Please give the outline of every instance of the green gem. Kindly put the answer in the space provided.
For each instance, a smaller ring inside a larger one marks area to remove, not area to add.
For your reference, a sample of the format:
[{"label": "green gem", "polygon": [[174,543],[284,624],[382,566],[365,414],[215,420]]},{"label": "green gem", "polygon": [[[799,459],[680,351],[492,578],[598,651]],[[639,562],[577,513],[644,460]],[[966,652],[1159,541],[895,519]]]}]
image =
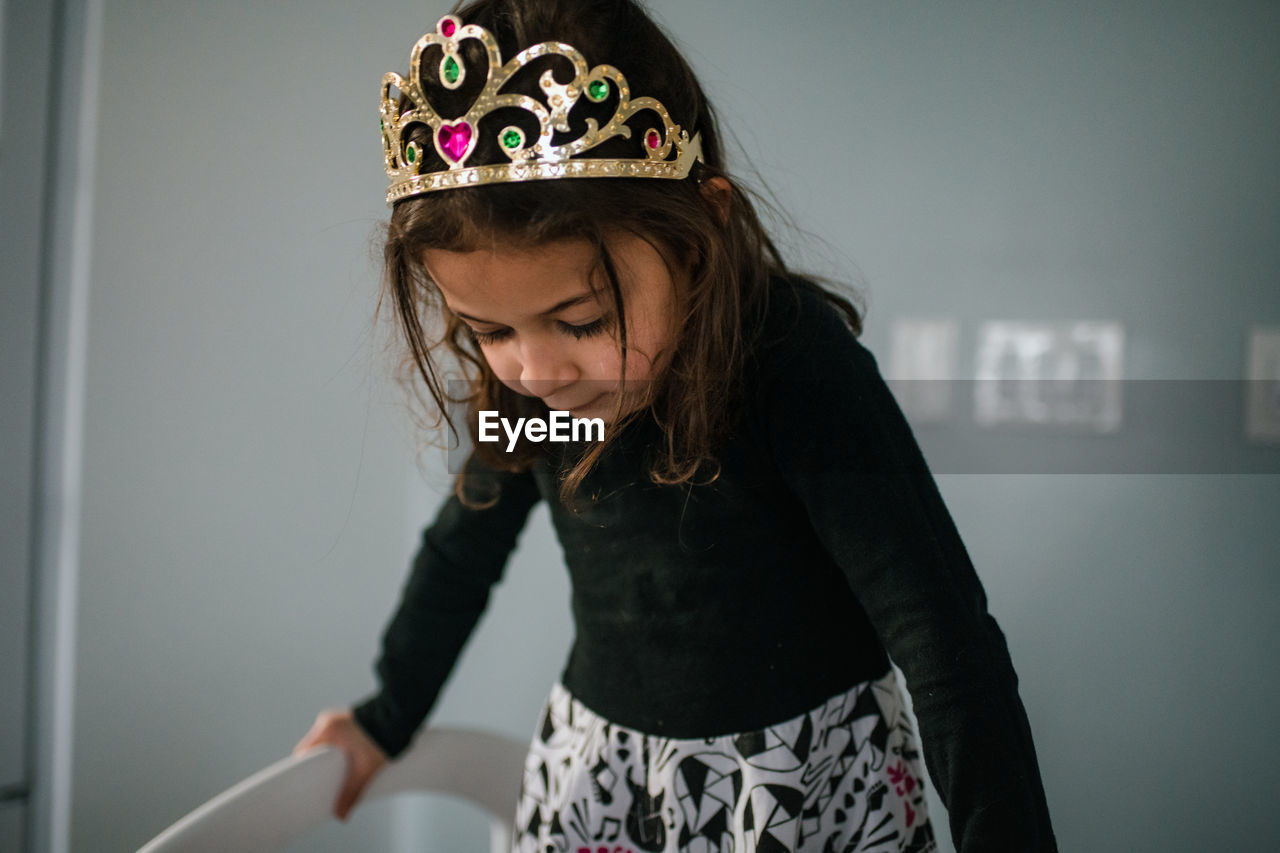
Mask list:
[{"label": "green gem", "polygon": [[406,149],[406,159],[409,164],[413,164],[416,159],[416,149],[411,146]]},{"label": "green gem", "polygon": [[457,82],[460,70],[456,61],[451,57],[447,57],[444,64],[443,68],[445,80],[451,84]]},{"label": "green gem", "polygon": [[516,130],[509,130],[502,136],[502,143],[506,148],[511,149],[517,148],[520,144],[521,140],[521,136]]},{"label": "green gem", "polygon": [[383,132],[385,132],[385,120],[380,120],[380,125]]},{"label": "green gem", "polygon": [[587,90],[588,96],[591,100],[599,102],[603,100],[607,97],[609,90],[608,84],[602,80],[595,80],[590,83]]}]

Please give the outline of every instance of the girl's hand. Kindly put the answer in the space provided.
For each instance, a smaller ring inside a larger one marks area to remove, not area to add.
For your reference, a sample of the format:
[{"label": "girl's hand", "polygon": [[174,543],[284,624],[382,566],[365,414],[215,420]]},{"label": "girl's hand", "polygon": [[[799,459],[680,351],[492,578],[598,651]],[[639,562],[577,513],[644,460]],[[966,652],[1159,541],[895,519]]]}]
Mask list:
[{"label": "girl's hand", "polygon": [[341,789],[334,803],[334,814],[341,822],[346,820],[371,780],[388,761],[387,756],[357,724],[350,709],[329,709],[320,713],[311,729],[293,749],[293,754],[298,755],[318,746],[329,745],[342,750],[347,760],[347,772]]}]

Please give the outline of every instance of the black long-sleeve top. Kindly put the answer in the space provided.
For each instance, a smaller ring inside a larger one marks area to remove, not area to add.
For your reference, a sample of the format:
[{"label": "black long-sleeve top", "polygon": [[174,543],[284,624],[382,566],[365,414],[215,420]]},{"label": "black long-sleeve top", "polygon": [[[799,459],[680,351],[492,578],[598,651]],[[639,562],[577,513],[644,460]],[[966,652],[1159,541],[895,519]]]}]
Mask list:
[{"label": "black long-sleeve top", "polygon": [[756,729],[799,715],[854,684],[883,676],[891,658],[904,673],[919,725],[925,763],[948,813],[959,853],[1056,851],[1032,737],[1004,636],[987,608],[986,594],[908,424],[880,373],[875,359],[821,296],[775,281],[762,345],[746,371],[749,407],[718,454],[720,476],[706,485],[655,485],[646,478],[645,451],[661,439],[652,417],[629,424],[578,491],[600,499],[578,515],[559,503],[557,473],[572,449],[551,450],[526,473],[491,473],[502,495],[489,509],[470,509],[451,495],[425,531],[397,610],[386,629],[377,669],[382,687],[354,708],[356,720],[391,757],[401,753],[424,720],[483,610],[533,505],[547,498],[571,579],[575,638],[560,680],[585,705],[619,724],[662,736],[692,738]]}]

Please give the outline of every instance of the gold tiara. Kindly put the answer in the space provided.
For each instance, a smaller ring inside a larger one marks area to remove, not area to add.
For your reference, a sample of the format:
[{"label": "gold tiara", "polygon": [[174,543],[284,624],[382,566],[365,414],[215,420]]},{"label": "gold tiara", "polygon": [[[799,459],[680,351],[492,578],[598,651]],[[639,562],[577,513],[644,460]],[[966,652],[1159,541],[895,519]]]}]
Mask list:
[{"label": "gold tiara", "polygon": [[[632,98],[624,75],[609,64],[589,68],[580,51],[566,44],[550,41],[528,47],[504,64],[494,35],[479,25],[464,25],[458,17],[448,14],[439,20],[436,31],[419,38],[411,51],[409,80],[389,71],[382,80],[381,117],[386,170],[390,183],[386,198],[388,206],[406,197],[444,189],[498,183],[581,177],[627,177],[683,179],[702,156],[700,134],[692,137],[672,120],[665,107],[653,97]],[[458,49],[464,39],[477,39],[488,53],[488,74],[485,84],[465,114],[453,120],[442,118],[430,105],[421,86],[423,53],[429,45],[440,45],[443,51],[436,73],[441,86],[452,91],[462,86],[468,72]],[[497,134],[498,148],[510,162],[472,166],[466,164],[476,146],[479,120],[496,109],[513,107],[525,110],[538,120],[539,136],[530,142],[521,128],[513,124],[503,127]],[[644,156],[627,159],[570,158],[614,137],[631,138],[631,128],[624,123],[634,115],[647,110],[656,114],[662,126],[645,131]],[[517,72],[534,60],[545,55],[560,55],[571,61],[575,74],[568,83],[558,83],[549,68],[538,79],[547,103],[526,95],[499,92]],[[617,92],[618,104],[610,120],[601,128],[594,116],[586,119],[587,130],[580,136],[557,146],[551,142],[554,131],[569,132],[568,114],[581,97],[598,104],[609,98],[611,89]],[[446,168],[423,172],[423,152],[418,142],[407,139],[406,129],[415,124],[429,125],[434,148]],[[412,106],[400,113],[401,100],[390,95],[397,88]]]}]

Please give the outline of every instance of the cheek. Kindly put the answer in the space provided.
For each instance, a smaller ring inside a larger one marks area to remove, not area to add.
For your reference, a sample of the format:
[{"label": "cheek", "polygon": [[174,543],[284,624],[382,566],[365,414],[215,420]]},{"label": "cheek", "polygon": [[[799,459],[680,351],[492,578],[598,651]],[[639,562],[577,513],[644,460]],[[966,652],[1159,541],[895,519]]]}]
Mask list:
[{"label": "cheek", "polygon": [[490,345],[480,347],[481,353],[495,376],[510,387],[510,382],[518,380],[521,372],[519,360],[514,357],[514,352],[511,347],[500,345]]},{"label": "cheek", "polygon": [[616,343],[611,340],[605,339],[598,341],[584,341],[574,346],[570,356],[581,379],[590,380],[609,379],[616,372],[619,359]]},{"label": "cheek", "polygon": [[672,333],[670,312],[664,305],[646,305],[633,319],[629,317],[628,328],[629,342],[628,367],[634,362],[652,363],[668,345]]},{"label": "cheek", "polygon": [[659,329],[644,323],[635,329],[628,341],[627,366],[628,376],[638,378],[649,375],[660,352],[664,347],[666,336]]}]

